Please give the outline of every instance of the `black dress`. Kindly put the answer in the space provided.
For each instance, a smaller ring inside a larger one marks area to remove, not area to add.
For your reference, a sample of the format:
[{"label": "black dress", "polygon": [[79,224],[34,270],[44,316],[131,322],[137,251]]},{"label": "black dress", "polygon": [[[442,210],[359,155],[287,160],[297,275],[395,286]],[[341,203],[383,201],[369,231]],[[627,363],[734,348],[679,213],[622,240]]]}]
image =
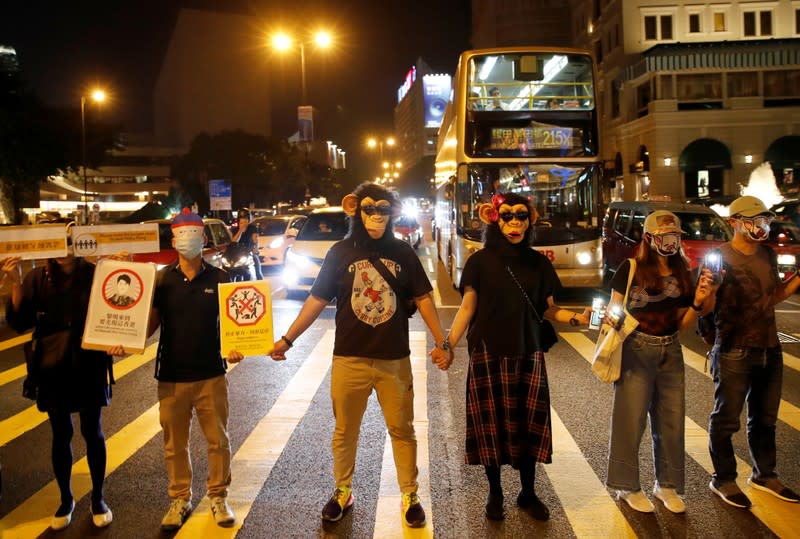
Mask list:
[{"label": "black dress", "polygon": [[87,312],[94,269],[93,265],[79,258],[72,274],[68,276],[62,272],[53,260],[47,266],[35,268],[25,276],[22,286],[22,301],[18,310],[14,312],[10,299],[6,309],[7,320],[10,326],[20,333],[34,327],[34,338],[42,337],[64,330],[69,330],[69,344],[64,358],[53,368],[38,368],[34,365],[29,365],[28,380],[34,380],[37,388],[37,407],[41,412],[58,411],[76,412],[86,408],[108,406],[111,396],[110,385],[113,381],[113,359],[104,352],[81,349],[81,341]]}]

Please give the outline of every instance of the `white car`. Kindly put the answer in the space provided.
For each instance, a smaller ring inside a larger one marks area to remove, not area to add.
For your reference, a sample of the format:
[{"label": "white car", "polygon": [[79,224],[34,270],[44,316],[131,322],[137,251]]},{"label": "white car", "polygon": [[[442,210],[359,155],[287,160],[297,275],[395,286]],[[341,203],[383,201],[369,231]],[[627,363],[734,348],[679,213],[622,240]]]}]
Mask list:
[{"label": "white car", "polygon": [[283,265],[285,261],[285,255],[306,220],[306,216],[298,215],[284,215],[280,216],[268,216],[256,218],[252,222],[258,229],[258,251],[262,266]]},{"label": "white car", "polygon": [[317,276],[325,257],[332,246],[338,241],[344,238],[348,231],[348,221],[346,215],[341,207],[330,207],[315,210],[310,214],[297,236],[291,248],[287,251],[283,276],[284,284],[289,294],[298,291],[309,291]]}]

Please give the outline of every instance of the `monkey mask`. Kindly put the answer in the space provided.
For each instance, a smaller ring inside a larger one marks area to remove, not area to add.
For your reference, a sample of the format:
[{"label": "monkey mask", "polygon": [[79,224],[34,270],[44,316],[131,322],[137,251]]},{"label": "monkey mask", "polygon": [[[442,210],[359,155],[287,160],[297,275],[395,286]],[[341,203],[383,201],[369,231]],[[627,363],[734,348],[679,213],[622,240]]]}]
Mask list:
[{"label": "monkey mask", "polygon": [[513,194],[500,194],[492,196],[491,203],[481,204],[478,209],[480,220],[489,226],[496,225],[507,241],[513,245],[519,244],[530,235],[526,234],[529,228],[538,218],[536,210],[531,208],[524,197]]},{"label": "monkey mask", "polygon": [[346,214],[351,217],[351,235],[357,235],[358,226],[362,223],[368,237],[373,240],[379,240],[387,237],[387,231],[391,237],[392,231],[391,223],[398,204],[393,192],[371,183],[365,183],[360,186],[351,194],[345,196],[342,202],[342,206]]}]

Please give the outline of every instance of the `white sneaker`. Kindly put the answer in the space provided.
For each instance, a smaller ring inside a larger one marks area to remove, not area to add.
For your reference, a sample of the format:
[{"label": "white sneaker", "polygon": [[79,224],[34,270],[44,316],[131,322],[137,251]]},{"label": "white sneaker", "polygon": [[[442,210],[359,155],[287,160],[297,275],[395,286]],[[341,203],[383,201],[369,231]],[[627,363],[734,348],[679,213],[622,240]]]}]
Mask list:
[{"label": "white sneaker", "polygon": [[161,529],[165,531],[174,531],[179,529],[191,513],[192,509],[191,501],[176,498],[172,500],[171,504],[167,512],[161,522]]},{"label": "white sneaker", "polygon": [[655,508],[653,504],[641,490],[633,491],[617,491],[617,499],[623,500],[634,510],[645,513],[653,513]]},{"label": "white sneaker", "polygon": [[657,482],[654,487],[653,494],[657,499],[661,500],[666,508],[673,513],[684,513],[686,509],[685,503],[673,488],[662,488]]},{"label": "white sneaker", "polygon": [[214,517],[216,524],[222,527],[231,527],[235,522],[235,514],[227,502],[226,498],[220,496],[210,497],[211,511]]},{"label": "white sneaker", "polygon": [[98,514],[92,514],[92,521],[95,527],[100,528],[106,527],[112,523],[113,519],[113,515],[110,509],[104,513]]}]

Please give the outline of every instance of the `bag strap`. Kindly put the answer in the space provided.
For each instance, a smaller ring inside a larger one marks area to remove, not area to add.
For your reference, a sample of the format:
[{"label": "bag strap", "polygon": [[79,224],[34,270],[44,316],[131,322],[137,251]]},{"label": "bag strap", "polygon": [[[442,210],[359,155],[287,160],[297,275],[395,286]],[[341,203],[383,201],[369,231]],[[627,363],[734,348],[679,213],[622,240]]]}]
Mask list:
[{"label": "bag strap", "polygon": [[630,267],[629,272],[627,285],[626,290],[622,304],[623,310],[627,312],[627,301],[633,279],[636,269],[637,264],[635,258],[628,259]]},{"label": "bag strap", "polygon": [[506,266],[507,271],[520,290],[525,299],[535,315],[535,316],[539,323],[543,323],[543,318],[539,314],[526,292],[519,282],[510,268],[510,266]]},{"label": "bag strap", "polygon": [[399,298],[404,298],[401,294],[403,290],[398,279],[393,275],[378,257],[373,255],[368,258],[373,266],[389,285]]}]

